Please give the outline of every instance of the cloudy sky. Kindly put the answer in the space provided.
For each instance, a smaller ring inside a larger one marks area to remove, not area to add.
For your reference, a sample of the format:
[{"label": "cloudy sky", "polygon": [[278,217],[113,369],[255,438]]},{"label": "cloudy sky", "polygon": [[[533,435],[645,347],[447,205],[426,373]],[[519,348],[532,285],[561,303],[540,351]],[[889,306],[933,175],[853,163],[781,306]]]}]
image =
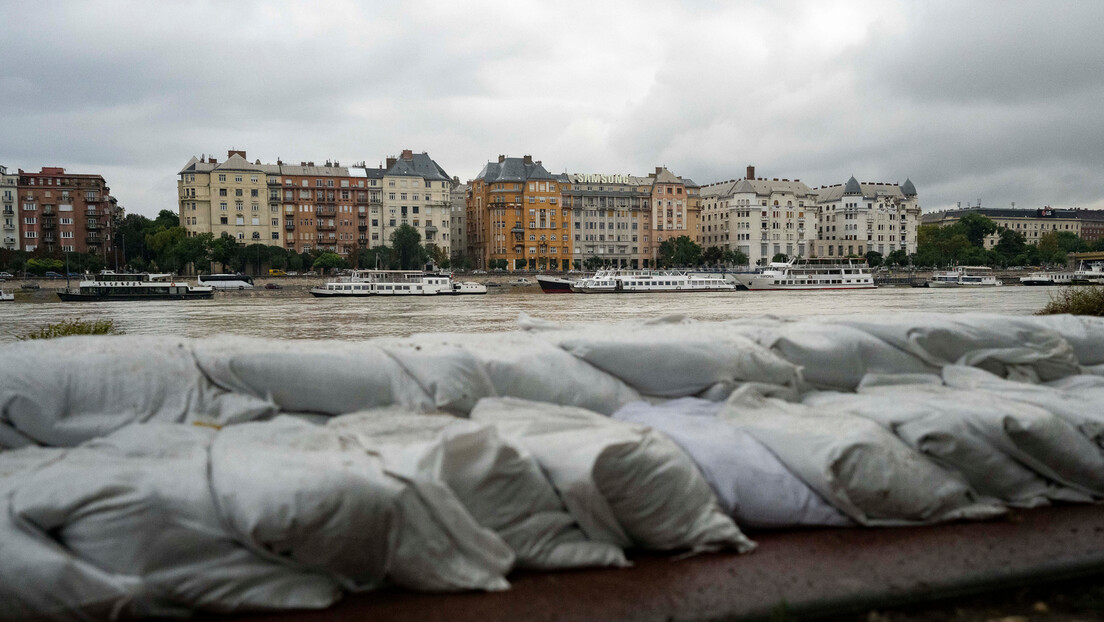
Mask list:
[{"label": "cloudy sky", "polygon": [[915,182],[925,211],[981,201],[986,207],[1104,207],[1104,2],[938,1],[551,2],[536,0],[441,2],[35,2],[0,0],[0,164],[32,171],[44,165],[103,174],[126,210],[149,215],[176,207],[175,176],[191,156],[246,149],[250,160],[378,162],[406,148],[426,152],[464,182],[499,154],[532,155],[553,172],[646,174],[659,164],[703,184],[740,177],[751,163],[759,176],[799,178],[813,186],[841,183],[853,174],[862,181]]}]

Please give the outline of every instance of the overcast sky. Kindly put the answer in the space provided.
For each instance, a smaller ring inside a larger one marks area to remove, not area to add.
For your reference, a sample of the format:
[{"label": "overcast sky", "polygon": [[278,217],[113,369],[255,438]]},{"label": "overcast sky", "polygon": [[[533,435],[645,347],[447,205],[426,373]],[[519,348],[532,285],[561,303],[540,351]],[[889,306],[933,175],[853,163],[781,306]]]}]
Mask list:
[{"label": "overcast sky", "polygon": [[1104,2],[933,1],[807,2],[558,2],[519,0],[488,2],[67,2],[0,0],[0,164],[30,170],[57,165],[79,173],[102,173],[126,210],[152,216],[162,209],[176,210],[176,175],[190,157],[244,148],[250,160],[379,162],[405,148],[427,152],[450,174],[466,181],[499,154],[532,155],[553,172],[646,174],[660,164],[701,184],[741,177],[751,163],[759,176],[797,178],[816,186],[843,183],[852,173],[861,181],[915,182],[925,211],[981,201],[986,207],[1104,207]]}]

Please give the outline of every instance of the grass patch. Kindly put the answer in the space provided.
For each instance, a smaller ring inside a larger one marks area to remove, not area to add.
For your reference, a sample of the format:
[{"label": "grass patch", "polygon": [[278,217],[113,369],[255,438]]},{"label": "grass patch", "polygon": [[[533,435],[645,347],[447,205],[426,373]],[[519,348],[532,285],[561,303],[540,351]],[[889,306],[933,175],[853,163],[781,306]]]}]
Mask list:
[{"label": "grass patch", "polygon": [[1104,316],[1104,286],[1091,286],[1069,287],[1060,291],[1057,295],[1052,297],[1049,303],[1035,315],[1064,314],[1095,316]]},{"label": "grass patch", "polygon": [[124,333],[116,328],[114,321],[110,319],[98,320],[83,320],[78,318],[47,325],[20,337],[21,340],[28,340],[49,339],[68,336],[81,335],[119,335]]}]

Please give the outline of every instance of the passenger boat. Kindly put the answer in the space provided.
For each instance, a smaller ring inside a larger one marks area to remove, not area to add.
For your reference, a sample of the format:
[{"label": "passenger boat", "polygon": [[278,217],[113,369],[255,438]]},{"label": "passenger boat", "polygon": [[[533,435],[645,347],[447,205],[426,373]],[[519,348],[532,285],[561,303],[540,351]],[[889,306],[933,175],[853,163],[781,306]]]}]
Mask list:
[{"label": "passenger boat", "polygon": [[254,288],[254,282],[252,277],[240,274],[212,274],[206,275],[200,274],[197,278],[199,285],[212,287],[221,290],[249,290]]},{"label": "passenger boat", "polygon": [[992,268],[984,266],[958,266],[951,270],[934,272],[928,283],[929,288],[978,287],[984,287],[1003,286],[1002,282],[991,274]]},{"label": "passenger boat", "polygon": [[573,293],[571,287],[574,281],[568,279],[546,275],[536,275],[535,279],[544,293]]},{"label": "passenger boat", "polygon": [[192,286],[185,282],[176,280],[171,274],[119,274],[105,270],[98,274],[80,281],[78,288],[67,288],[56,292],[62,301],[127,301],[150,300],[186,300],[211,299],[214,293],[214,288],[207,286]]},{"label": "passenger boat", "polygon": [[1073,282],[1074,274],[1069,272],[1034,272],[1019,279],[1021,284],[1027,286],[1040,286],[1069,285]]},{"label": "passenger boat", "polygon": [[735,290],[735,286],[718,275],[693,275],[673,270],[667,271],[610,269],[597,271],[593,276],[575,281],[571,286],[572,291],[579,293],[637,293],[660,292],[710,292]]},{"label": "passenger boat", "polygon": [[389,270],[353,270],[350,276],[311,289],[310,293],[316,297],[356,297],[379,296],[445,295],[486,294],[487,286],[472,282],[454,282],[450,273],[439,272]]},{"label": "passenger boat", "polygon": [[1086,266],[1083,260],[1077,269],[1073,274],[1071,284],[1104,284],[1104,262],[1091,262]]},{"label": "passenger boat", "polygon": [[750,290],[838,290],[871,289],[876,288],[872,275],[865,260],[831,259],[803,259],[795,257],[786,262],[771,262],[767,267],[756,273],[746,274],[742,273],[734,275],[736,279]]}]

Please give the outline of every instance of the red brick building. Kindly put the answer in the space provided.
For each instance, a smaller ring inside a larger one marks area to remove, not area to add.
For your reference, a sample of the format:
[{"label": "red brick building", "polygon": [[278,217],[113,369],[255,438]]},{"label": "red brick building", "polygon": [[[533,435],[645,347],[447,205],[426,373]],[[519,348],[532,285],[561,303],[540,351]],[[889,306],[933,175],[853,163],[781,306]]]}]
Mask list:
[{"label": "red brick building", "polygon": [[99,175],[67,173],[63,167],[43,167],[38,174],[19,170],[17,211],[20,224],[21,248],[26,251],[33,251],[40,248],[49,252],[65,252],[94,253],[107,258],[111,246],[113,222],[118,208],[103,177]]}]

